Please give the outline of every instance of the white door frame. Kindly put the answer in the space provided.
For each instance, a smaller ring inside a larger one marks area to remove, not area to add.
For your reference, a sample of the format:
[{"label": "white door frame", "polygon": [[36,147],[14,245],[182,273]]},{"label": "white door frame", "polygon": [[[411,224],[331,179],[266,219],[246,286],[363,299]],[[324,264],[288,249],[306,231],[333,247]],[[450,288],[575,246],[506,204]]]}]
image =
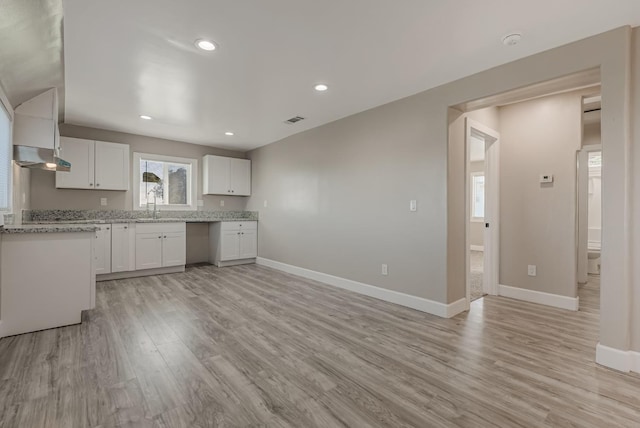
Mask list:
[{"label": "white door frame", "polygon": [[[577,282],[576,286],[588,282],[588,177],[589,173],[588,162],[589,153],[594,152],[602,152],[602,143],[595,145],[585,145],[577,153],[577,163],[578,167],[577,172],[577,208],[576,213],[577,219],[576,223],[577,231],[576,235],[577,257],[577,263],[576,270]],[[577,295],[577,287],[576,289],[576,297]]]},{"label": "white door frame", "polygon": [[466,250],[466,270],[465,274],[466,290],[466,299],[467,311],[470,307],[470,230],[471,208],[470,200],[471,194],[470,165],[470,136],[476,136],[485,139],[485,224],[490,225],[484,229],[484,254],[483,287],[484,292],[490,295],[498,295],[499,265],[499,192],[500,133],[482,124],[467,117],[465,121],[465,179],[466,183],[465,192],[466,231],[465,236]]}]

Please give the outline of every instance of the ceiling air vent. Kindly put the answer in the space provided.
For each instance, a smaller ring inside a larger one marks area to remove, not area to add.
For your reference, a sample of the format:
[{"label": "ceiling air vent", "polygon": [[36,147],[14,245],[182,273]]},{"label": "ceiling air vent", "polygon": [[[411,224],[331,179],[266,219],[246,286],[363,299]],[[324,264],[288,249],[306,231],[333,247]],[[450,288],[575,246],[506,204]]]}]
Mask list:
[{"label": "ceiling air vent", "polygon": [[294,124],[305,119],[305,118],[300,116],[296,116],[286,120],[284,123],[289,124]]}]

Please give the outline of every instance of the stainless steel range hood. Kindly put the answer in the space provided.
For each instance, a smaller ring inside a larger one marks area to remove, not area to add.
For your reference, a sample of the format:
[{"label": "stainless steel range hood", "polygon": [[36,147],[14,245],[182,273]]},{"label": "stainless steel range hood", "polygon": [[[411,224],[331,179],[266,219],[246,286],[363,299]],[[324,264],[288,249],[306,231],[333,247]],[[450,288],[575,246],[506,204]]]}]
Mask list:
[{"label": "stainless steel range hood", "polygon": [[56,88],[52,88],[18,106],[15,110],[13,142],[14,146],[14,160],[20,167],[36,168],[51,171],[70,171],[71,164],[58,157],[60,152],[59,133],[57,121],[58,117],[58,101]]},{"label": "stainless steel range hood", "polygon": [[70,163],[56,156],[53,149],[49,149],[26,146],[14,146],[13,157],[16,164],[22,167],[47,170],[50,171],[70,171],[71,165]]}]

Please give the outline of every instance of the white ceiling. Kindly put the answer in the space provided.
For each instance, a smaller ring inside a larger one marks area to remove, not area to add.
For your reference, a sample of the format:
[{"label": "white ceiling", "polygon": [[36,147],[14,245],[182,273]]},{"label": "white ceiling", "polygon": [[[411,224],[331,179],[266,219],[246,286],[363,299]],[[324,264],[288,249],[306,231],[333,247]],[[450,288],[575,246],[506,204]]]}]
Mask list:
[{"label": "white ceiling", "polygon": [[[347,0],[246,0],[238,1],[206,0],[64,0],[64,56],[66,96],[65,122],[245,151],[320,125],[522,57],[624,25],[640,25],[640,0],[512,0]],[[205,37],[213,40],[220,46],[213,54],[196,50],[194,40]],[[519,30],[525,35],[520,45],[508,47],[501,44],[502,35]],[[328,83],[330,90],[319,94],[312,89],[316,82]],[[307,119],[293,126],[282,121],[299,114]],[[152,122],[139,119],[140,113],[155,117]],[[233,138],[223,135],[228,130],[235,132]]]},{"label": "white ceiling", "polygon": [[63,10],[61,0],[43,0],[35,1],[13,0],[0,0],[0,82],[13,108],[52,87],[58,87],[60,106],[60,120],[63,116],[64,100],[64,83],[62,61],[63,52],[62,31]]}]

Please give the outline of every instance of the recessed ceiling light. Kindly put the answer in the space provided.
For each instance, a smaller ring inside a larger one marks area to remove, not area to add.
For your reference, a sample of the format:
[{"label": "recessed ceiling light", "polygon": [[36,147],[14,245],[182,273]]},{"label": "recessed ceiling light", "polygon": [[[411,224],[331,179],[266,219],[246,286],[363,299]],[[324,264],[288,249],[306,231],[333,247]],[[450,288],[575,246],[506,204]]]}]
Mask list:
[{"label": "recessed ceiling light", "polygon": [[328,90],[328,86],[325,84],[316,84],[314,87],[315,90],[319,92],[323,92]]},{"label": "recessed ceiling light", "polygon": [[45,166],[48,168],[56,168],[57,165],[55,163],[51,163],[47,162],[46,164],[45,162]]},{"label": "recessed ceiling light", "polygon": [[226,134],[224,135],[229,136],[234,136],[234,133],[229,131],[228,131],[224,133]]},{"label": "recessed ceiling light", "polygon": [[216,46],[212,41],[204,39],[198,39],[200,40],[196,40],[195,45],[200,49],[206,51],[214,51],[216,48]]},{"label": "recessed ceiling light", "polygon": [[516,45],[520,42],[522,38],[522,34],[518,32],[516,32],[507,35],[503,37],[502,41],[504,45],[508,46],[512,46]]},{"label": "recessed ceiling light", "polygon": [[139,117],[144,120],[152,120],[152,117],[147,115],[140,115]]}]

